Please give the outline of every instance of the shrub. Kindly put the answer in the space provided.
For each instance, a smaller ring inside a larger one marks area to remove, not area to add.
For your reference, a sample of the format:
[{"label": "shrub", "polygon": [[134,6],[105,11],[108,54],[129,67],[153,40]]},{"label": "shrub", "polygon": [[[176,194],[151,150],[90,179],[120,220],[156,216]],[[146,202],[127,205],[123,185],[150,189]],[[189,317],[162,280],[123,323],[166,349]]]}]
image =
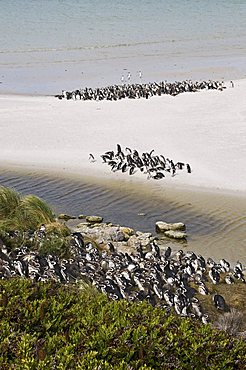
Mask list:
[{"label": "shrub", "polygon": [[26,279],[12,279],[0,282],[0,369],[7,369],[88,369],[178,369],[246,369],[246,343],[229,336],[223,332],[215,330],[209,325],[202,325],[198,322],[168,314],[160,307],[154,308],[146,302],[132,303],[123,300],[119,301],[109,301],[105,295],[96,292],[94,288],[85,285],[81,290],[74,285],[66,286],[54,282],[44,283],[34,283]]}]

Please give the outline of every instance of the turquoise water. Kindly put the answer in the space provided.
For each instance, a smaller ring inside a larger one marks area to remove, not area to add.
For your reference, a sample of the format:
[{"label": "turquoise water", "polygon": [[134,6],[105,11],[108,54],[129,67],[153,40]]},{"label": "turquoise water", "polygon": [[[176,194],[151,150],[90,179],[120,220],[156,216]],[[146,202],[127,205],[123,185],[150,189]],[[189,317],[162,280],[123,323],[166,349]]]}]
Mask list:
[{"label": "turquoise water", "polygon": [[100,86],[109,83],[120,83],[122,75],[127,76],[127,72],[131,71],[131,82],[138,82],[139,78],[138,70],[141,70],[145,81],[155,80],[159,78],[173,80],[179,78],[238,78],[246,76],[246,1],[212,0],[137,0],[133,1],[127,0],[43,0],[42,2],[34,0],[9,0],[0,2],[1,15],[0,30],[0,59],[1,77],[0,92],[54,93],[61,88],[77,88],[85,85]]}]

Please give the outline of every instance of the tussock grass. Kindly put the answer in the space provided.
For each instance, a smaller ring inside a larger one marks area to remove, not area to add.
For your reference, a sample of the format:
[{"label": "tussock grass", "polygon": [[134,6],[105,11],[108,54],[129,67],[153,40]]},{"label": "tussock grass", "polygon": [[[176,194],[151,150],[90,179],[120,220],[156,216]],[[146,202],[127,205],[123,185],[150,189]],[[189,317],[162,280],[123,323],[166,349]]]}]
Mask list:
[{"label": "tussock grass", "polygon": [[55,220],[53,212],[49,206],[43,201],[39,198],[33,195],[27,195],[21,199],[21,201],[19,205],[16,209],[13,219],[19,224],[21,229],[25,228],[36,229],[39,225],[53,222]]},{"label": "tussock grass", "polygon": [[36,229],[42,224],[50,223],[55,221],[54,215],[52,209],[42,200],[38,197],[33,195],[29,195],[22,197],[14,190],[6,187],[0,187],[0,229],[4,231],[19,229],[18,230]]},{"label": "tussock grass", "polygon": [[6,187],[1,186],[3,187],[0,187],[0,220],[7,219],[5,218],[10,218],[13,213],[14,215],[14,213],[16,209],[20,204],[21,199],[20,195],[14,190]]}]

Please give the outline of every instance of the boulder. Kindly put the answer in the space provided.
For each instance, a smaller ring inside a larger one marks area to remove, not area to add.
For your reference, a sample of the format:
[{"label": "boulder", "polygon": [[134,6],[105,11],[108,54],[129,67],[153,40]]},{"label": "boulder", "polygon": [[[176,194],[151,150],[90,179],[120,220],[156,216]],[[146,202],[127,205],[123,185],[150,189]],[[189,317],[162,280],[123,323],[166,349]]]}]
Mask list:
[{"label": "boulder", "polygon": [[187,235],[185,232],[174,230],[169,230],[164,232],[164,235],[170,238],[177,239],[185,239]]},{"label": "boulder", "polygon": [[161,221],[157,221],[155,225],[156,227],[156,231],[159,232],[163,232],[171,230],[174,231],[184,231],[185,229],[185,224],[180,222],[176,223],[168,223]]},{"label": "boulder", "polygon": [[104,219],[100,216],[86,216],[86,218],[85,218],[88,223],[101,223],[103,220]]},{"label": "boulder", "polygon": [[131,236],[135,234],[135,233],[134,229],[133,229],[129,227],[122,227],[122,226],[119,228],[121,232],[129,236]]},{"label": "boulder", "polygon": [[59,216],[58,214],[58,219],[67,221],[71,219],[76,219],[77,217],[76,216],[72,216],[67,214],[60,214]]}]

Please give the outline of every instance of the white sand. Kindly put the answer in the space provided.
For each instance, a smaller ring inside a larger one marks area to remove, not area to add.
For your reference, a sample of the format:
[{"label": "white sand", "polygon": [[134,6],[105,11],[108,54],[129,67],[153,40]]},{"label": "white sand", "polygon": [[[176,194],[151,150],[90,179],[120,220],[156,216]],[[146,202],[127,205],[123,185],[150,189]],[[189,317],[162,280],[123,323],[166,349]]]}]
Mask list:
[{"label": "white sand", "polygon": [[[0,96],[0,146],[1,150],[0,167],[26,167],[99,176],[111,176],[133,181],[141,179],[147,183],[158,183],[158,186],[193,186],[201,188],[246,192],[246,171],[245,167],[246,155],[246,80],[237,80],[233,89],[227,84],[228,88],[223,91],[206,91],[182,94],[175,97],[167,96],[153,97],[148,100],[123,100],[115,102],[107,101],[98,102],[92,101],[61,101],[52,97]],[[100,155],[109,150],[115,150],[118,142],[123,149],[127,146],[140,152],[154,150],[156,154],[161,154],[174,160],[191,164],[192,174],[181,171],[174,177],[167,176],[163,181],[147,180],[145,175],[139,173],[132,176],[120,173],[112,173],[107,165],[103,164]],[[88,159],[89,153],[93,153],[97,161],[91,164]]]}]

